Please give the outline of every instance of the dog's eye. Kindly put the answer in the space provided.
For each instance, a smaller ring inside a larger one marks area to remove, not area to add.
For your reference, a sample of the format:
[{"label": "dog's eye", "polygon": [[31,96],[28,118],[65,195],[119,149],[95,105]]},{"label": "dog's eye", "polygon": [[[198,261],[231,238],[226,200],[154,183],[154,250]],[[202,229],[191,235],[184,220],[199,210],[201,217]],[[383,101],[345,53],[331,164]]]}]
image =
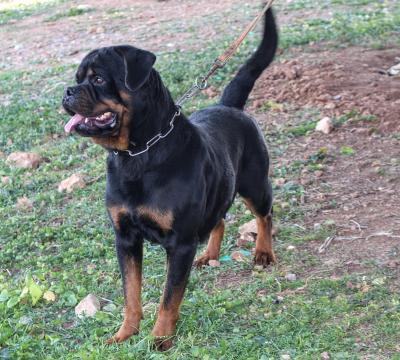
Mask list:
[{"label": "dog's eye", "polygon": [[93,83],[97,85],[101,85],[104,84],[105,80],[104,82],[104,79],[99,76],[95,76],[92,81],[93,81]]}]

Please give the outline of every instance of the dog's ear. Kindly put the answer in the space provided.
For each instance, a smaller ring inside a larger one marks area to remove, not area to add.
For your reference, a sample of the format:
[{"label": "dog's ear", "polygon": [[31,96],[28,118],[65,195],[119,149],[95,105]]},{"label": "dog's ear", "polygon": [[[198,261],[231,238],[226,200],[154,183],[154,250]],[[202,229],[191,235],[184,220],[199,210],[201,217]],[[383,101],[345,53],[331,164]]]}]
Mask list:
[{"label": "dog's ear", "polygon": [[123,46],[117,46],[113,49],[123,58],[125,71],[125,86],[128,90],[133,91],[137,90],[145,83],[149,76],[153,66],[156,60],[156,56],[152,53],[148,51],[139,49],[132,46],[125,45]]}]

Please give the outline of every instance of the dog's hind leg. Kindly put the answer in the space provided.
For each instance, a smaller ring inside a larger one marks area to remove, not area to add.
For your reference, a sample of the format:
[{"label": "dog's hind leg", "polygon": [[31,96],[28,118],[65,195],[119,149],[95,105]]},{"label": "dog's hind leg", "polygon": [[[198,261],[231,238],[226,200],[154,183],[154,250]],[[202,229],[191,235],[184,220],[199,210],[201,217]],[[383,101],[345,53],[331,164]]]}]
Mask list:
[{"label": "dog's hind leg", "polygon": [[155,338],[155,345],[158,350],[163,351],[168,350],[172,345],[172,337],[175,332],[177,322],[179,318],[179,310],[182,301],[195,254],[196,250],[196,243],[190,242],[187,245],[183,244],[167,250],[167,278],[157,317],[156,323],[151,333]]},{"label": "dog's hind leg", "polygon": [[194,262],[194,266],[199,267],[206,265],[208,265],[209,260],[217,260],[219,259],[221,244],[223,238],[225,226],[224,219],[221,219],[211,232],[207,246],[207,247],[203,254]]},{"label": "dog's hind leg", "polygon": [[[247,188],[247,191],[243,189],[239,190],[239,192],[242,196],[246,205],[256,218],[257,226],[257,234],[254,262],[258,265],[266,266],[277,261],[273,250],[272,237],[272,189],[269,182],[266,178],[261,188],[256,186]],[[257,193],[256,190],[260,190]]]}]

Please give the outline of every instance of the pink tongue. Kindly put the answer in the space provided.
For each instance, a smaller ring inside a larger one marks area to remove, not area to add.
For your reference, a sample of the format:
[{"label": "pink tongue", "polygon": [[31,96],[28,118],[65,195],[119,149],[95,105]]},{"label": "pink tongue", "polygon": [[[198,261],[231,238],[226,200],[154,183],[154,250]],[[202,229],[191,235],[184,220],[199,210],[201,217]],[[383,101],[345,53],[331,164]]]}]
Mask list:
[{"label": "pink tongue", "polygon": [[70,132],[74,131],[75,128],[77,124],[78,124],[84,120],[84,118],[82,115],[76,114],[68,121],[69,122],[65,125],[64,129],[66,133],[70,133]]}]

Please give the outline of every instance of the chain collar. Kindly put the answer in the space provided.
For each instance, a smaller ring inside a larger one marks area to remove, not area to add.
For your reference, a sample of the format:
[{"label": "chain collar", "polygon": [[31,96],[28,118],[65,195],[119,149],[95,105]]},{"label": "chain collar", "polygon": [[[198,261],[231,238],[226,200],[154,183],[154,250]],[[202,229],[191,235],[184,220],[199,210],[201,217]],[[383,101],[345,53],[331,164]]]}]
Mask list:
[{"label": "chain collar", "polygon": [[177,105],[177,109],[169,123],[169,127],[167,131],[163,133],[161,132],[146,142],[146,146],[143,150],[136,152],[134,152],[128,149],[126,150],[113,151],[114,155],[119,155],[119,152],[127,152],[131,157],[135,157],[140,155],[146,152],[153,146],[161,140],[168,136],[172,131],[174,128],[174,124],[177,117],[181,115],[181,107]]}]

